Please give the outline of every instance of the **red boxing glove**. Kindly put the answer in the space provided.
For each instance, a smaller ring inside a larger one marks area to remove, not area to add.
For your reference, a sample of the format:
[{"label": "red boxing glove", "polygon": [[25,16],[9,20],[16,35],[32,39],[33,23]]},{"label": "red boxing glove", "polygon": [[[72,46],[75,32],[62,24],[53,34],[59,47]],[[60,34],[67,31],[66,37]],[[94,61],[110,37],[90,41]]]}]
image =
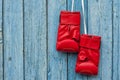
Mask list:
[{"label": "red boxing glove", "polygon": [[90,75],[97,75],[98,73],[98,68],[99,62],[100,50],[99,52],[100,47],[101,37],[97,36],[89,35],[81,35],[80,40],[80,51],[77,58],[76,66],[75,71],[78,73]]},{"label": "red boxing glove", "polygon": [[73,52],[78,52],[79,50],[79,42],[80,28],[80,12],[75,12],[61,11],[60,16],[60,22],[58,30],[58,34],[57,39],[56,48],[58,51]]}]

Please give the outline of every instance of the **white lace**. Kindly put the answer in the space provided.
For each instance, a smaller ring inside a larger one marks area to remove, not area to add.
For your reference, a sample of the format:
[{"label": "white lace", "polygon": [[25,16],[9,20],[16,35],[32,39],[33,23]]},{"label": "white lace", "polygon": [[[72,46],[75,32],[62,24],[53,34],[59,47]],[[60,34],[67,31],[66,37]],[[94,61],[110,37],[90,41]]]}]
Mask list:
[{"label": "white lace", "polygon": [[86,23],[85,13],[84,8],[84,0],[82,0],[82,9],[83,15],[84,27],[84,33],[87,34],[87,30]]},{"label": "white lace", "polygon": [[71,11],[72,13],[74,9],[74,0],[72,0],[72,4]]},{"label": "white lace", "polygon": [[[85,13],[84,8],[84,0],[82,0],[82,8],[83,16],[84,28],[84,33],[87,34],[87,30],[86,23]],[[72,4],[71,11],[72,13],[74,9],[74,0],[72,0]]]}]

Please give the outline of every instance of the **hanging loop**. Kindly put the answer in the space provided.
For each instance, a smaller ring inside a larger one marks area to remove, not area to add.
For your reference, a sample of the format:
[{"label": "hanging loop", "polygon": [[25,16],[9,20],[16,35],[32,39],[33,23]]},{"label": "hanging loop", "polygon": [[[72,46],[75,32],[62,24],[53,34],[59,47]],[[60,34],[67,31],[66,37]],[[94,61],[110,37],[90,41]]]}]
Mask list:
[{"label": "hanging loop", "polygon": [[72,0],[72,4],[71,11],[72,13],[74,9],[74,0]]},{"label": "hanging loop", "polygon": [[84,28],[84,33],[87,34],[87,30],[86,23],[85,13],[84,8],[84,0],[82,0],[82,8],[83,16]]}]

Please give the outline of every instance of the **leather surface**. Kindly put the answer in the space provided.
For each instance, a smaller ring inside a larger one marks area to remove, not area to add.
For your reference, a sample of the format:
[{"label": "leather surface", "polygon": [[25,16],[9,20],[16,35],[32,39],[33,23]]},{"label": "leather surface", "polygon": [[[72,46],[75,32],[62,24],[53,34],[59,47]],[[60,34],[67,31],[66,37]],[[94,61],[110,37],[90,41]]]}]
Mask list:
[{"label": "leather surface", "polygon": [[56,48],[58,51],[71,52],[78,52],[79,50],[79,42],[80,28],[80,12],[73,12],[65,11],[61,11],[60,16],[60,21],[58,29],[58,33],[57,38]]},{"label": "leather surface", "polygon": [[84,34],[80,36],[80,49],[77,59],[75,71],[78,73],[90,75],[97,75],[98,73],[99,58],[100,56],[100,49],[99,51],[100,47],[101,37],[93,35],[84,35]]}]

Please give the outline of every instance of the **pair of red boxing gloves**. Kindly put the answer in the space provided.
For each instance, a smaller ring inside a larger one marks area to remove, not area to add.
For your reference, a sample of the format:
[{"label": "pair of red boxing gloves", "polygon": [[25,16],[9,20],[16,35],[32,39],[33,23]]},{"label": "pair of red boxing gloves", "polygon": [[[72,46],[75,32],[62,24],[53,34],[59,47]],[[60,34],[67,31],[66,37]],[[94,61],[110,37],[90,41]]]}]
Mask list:
[{"label": "pair of red boxing gloves", "polygon": [[97,75],[98,73],[98,68],[100,53],[100,44],[101,38],[100,36],[90,35],[84,34],[80,35],[80,25],[81,19],[80,12],[73,12],[65,11],[61,11],[60,16],[60,23],[58,29],[58,34],[57,39],[56,48],[58,51],[69,52],[77,52],[79,53],[77,59],[75,69],[76,72],[78,73],[90,75]]}]

